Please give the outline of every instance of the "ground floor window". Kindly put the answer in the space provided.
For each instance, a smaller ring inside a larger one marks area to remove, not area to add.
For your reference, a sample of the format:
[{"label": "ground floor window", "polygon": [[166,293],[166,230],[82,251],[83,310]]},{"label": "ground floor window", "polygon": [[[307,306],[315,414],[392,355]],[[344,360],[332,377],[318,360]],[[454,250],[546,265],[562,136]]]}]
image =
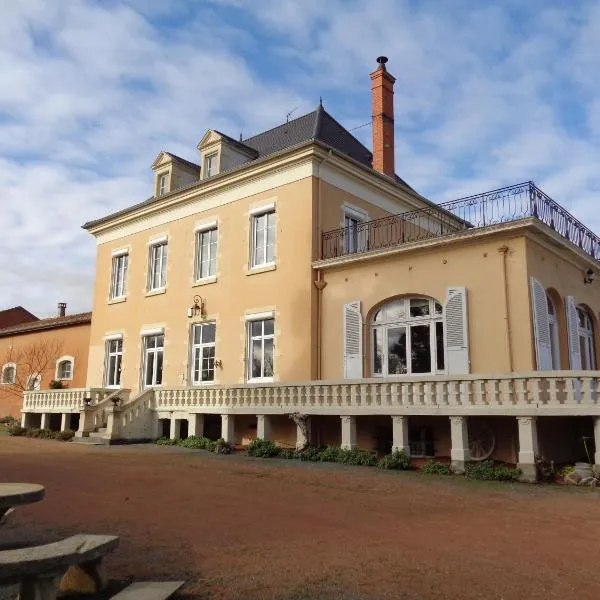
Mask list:
[{"label": "ground floor window", "polygon": [[435,455],[433,431],[428,427],[409,428],[409,439],[410,455],[414,457],[431,457]]},{"label": "ground floor window", "polygon": [[274,318],[267,318],[250,321],[248,325],[248,334],[249,344],[248,353],[249,357],[248,366],[248,380],[268,379],[272,379],[274,371]]},{"label": "ground floor window", "polygon": [[384,305],[374,314],[371,325],[372,371],[374,376],[386,376],[443,372],[445,367],[443,310],[440,303],[430,298],[413,298],[396,299]]},{"label": "ground floor window", "polygon": [[192,383],[196,385],[201,383],[214,381],[215,343],[216,326],[215,323],[202,323],[193,326],[192,337]]},{"label": "ground floor window", "polygon": [[144,387],[150,387],[157,386],[162,384],[163,376],[164,339],[164,333],[157,335],[149,335],[144,337]]},{"label": "ground floor window", "polygon": [[120,385],[122,362],[123,346],[123,342],[122,338],[108,340],[106,344],[106,354],[105,383],[107,387],[119,387]]}]

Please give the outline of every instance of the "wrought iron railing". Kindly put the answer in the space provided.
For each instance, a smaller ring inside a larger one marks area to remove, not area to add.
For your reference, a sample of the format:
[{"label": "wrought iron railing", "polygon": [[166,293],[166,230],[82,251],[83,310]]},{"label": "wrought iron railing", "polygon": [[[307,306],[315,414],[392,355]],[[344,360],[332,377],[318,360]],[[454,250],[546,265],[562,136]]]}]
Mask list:
[{"label": "wrought iron railing", "polygon": [[596,260],[600,261],[600,238],[530,181],[519,184],[448,202],[433,207],[386,217],[322,233],[322,260],[393,247],[404,244],[443,236],[469,229],[483,227],[530,217],[536,218],[581,249]]}]

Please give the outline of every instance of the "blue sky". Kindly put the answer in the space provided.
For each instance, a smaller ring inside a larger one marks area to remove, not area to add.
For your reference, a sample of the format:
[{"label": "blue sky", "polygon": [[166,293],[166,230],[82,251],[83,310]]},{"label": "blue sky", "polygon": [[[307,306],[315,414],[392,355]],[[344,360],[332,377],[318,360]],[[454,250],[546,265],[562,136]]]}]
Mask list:
[{"label": "blue sky", "polygon": [[[370,120],[370,73],[379,54],[389,56],[388,70],[396,76],[396,171],[414,187],[435,201],[444,201],[531,179],[595,231],[600,232],[600,1],[511,0],[474,3],[467,0],[327,0],[21,0],[4,5],[0,29],[0,180],[4,185],[0,223],[0,259],[3,266],[0,307],[22,304],[42,317],[54,313],[57,301],[68,301],[70,311],[90,310],[95,248],[94,239],[79,228],[82,223],[149,197],[152,185],[151,162],[162,148],[197,161],[196,144],[209,127],[246,137],[282,122],[291,109],[295,117],[314,108],[322,95],[326,109],[350,129]],[[354,132],[370,147],[370,126]]]}]

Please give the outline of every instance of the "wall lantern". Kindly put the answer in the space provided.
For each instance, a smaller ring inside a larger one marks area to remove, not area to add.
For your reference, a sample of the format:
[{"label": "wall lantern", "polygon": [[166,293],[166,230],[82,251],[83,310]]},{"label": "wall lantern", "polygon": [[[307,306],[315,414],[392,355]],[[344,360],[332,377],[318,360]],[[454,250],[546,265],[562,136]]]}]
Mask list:
[{"label": "wall lantern", "polygon": [[111,400],[115,408],[119,405],[120,401],[120,397],[118,396],[116,396],[111,399]]},{"label": "wall lantern", "polygon": [[193,299],[193,305],[187,309],[187,313],[188,319],[197,316],[201,316],[203,319],[205,315],[205,310],[204,301],[202,297],[196,294]]},{"label": "wall lantern", "polygon": [[90,398],[92,397],[85,397],[84,400],[84,406],[86,407],[90,407],[92,399]]},{"label": "wall lantern", "polygon": [[595,272],[590,268],[585,273],[584,280],[584,284],[591,284],[594,280],[596,276]]}]

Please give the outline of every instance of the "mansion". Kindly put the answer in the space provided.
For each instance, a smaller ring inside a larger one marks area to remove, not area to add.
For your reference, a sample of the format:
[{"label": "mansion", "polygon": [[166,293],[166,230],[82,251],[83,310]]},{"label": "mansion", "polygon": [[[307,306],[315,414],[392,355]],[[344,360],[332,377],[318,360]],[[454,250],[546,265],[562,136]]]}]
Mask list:
[{"label": "mansion", "polygon": [[600,404],[597,399],[600,300],[599,283],[600,239],[530,181],[438,205],[423,197],[394,172],[394,80],[383,56],[371,76],[373,143],[371,152],[319,105],[316,110],[247,139],[235,139],[217,130],[208,130],[198,144],[198,165],[164,150],[153,160],[154,186],[150,199],[83,225],[98,243],[85,386],[24,392],[22,424],[38,426],[53,414],[67,415],[79,437],[107,441],[137,440],[202,434],[244,445],[257,436],[290,447],[306,443],[304,431],[288,416],[297,412],[309,418],[311,443],[378,450],[403,449],[414,457],[446,457],[459,472],[467,461],[489,458],[520,465],[525,479],[534,480],[537,455],[561,464],[583,458],[590,447],[593,461],[600,464]]}]

